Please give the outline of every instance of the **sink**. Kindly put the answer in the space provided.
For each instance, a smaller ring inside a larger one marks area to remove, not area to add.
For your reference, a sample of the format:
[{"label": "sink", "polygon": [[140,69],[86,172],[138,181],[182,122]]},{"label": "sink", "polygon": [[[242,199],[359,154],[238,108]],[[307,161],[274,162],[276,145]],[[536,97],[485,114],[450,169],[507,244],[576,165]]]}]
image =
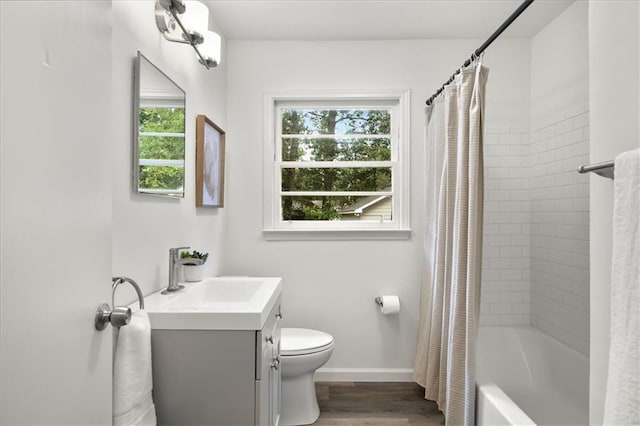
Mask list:
[{"label": "sink", "polygon": [[185,289],[165,296],[159,291],[145,297],[145,309],[149,315],[152,329],[229,330],[261,330],[282,289],[281,277],[212,277],[196,283],[184,283]]},{"label": "sink", "polygon": [[249,303],[260,296],[260,290],[264,288],[262,280],[256,279],[210,279],[204,283],[202,282],[185,291],[178,294],[170,300],[167,306],[171,309],[177,309],[197,307],[199,308],[218,307],[225,310],[227,304],[242,305]]}]

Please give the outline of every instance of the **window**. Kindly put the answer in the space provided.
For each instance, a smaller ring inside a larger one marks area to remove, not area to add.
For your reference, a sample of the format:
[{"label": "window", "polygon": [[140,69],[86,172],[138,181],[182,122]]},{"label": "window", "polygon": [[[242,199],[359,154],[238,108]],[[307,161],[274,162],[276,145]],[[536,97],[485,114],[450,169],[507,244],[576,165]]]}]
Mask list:
[{"label": "window", "polygon": [[383,93],[266,95],[265,100],[265,195],[264,199],[265,225],[264,234],[266,239],[336,239],[405,238],[409,237],[408,216],[408,92],[393,91]]}]

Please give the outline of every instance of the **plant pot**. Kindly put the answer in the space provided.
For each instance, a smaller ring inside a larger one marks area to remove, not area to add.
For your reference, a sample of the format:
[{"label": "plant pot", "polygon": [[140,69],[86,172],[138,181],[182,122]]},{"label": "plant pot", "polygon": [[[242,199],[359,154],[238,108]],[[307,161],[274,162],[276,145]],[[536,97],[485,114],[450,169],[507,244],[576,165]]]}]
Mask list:
[{"label": "plant pot", "polygon": [[183,265],[183,270],[184,280],[187,282],[197,282],[203,280],[205,270],[204,265]]}]

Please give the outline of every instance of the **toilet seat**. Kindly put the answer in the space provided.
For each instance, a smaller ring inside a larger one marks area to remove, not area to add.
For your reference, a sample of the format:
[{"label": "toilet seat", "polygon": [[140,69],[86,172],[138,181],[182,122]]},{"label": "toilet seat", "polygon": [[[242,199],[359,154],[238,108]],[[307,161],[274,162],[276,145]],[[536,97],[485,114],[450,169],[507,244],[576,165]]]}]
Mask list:
[{"label": "toilet seat", "polygon": [[285,356],[306,355],[324,351],[334,347],[333,337],[329,334],[316,330],[297,328],[283,328],[281,331],[281,356]]}]

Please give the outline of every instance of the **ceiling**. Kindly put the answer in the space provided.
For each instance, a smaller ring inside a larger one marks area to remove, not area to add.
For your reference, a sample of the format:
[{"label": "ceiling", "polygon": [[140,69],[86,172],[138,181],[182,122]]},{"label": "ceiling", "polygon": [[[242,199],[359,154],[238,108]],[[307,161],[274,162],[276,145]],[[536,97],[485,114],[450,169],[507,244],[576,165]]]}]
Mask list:
[{"label": "ceiling", "polygon": [[[393,40],[399,39],[472,38],[485,39],[494,32],[507,17],[521,4],[521,0],[205,0],[209,7],[220,30],[228,39],[249,40]],[[575,0],[536,0],[503,35],[507,37],[529,38],[536,34],[571,4]]]}]

